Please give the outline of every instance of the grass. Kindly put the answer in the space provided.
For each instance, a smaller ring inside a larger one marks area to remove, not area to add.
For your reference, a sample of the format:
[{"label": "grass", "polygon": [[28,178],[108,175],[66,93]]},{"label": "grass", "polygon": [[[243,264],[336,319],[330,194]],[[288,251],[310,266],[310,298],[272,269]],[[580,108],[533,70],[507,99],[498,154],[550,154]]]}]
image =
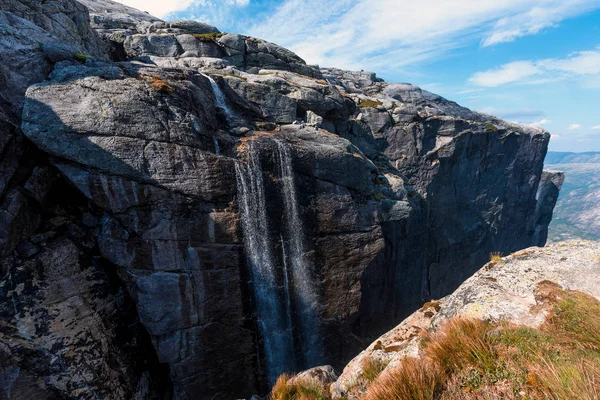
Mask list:
[{"label": "grass", "polygon": [[389,364],[389,360],[380,359],[380,358],[369,357],[364,359],[361,366],[362,368],[362,376],[367,384],[372,382],[376,380]]},{"label": "grass", "polygon": [[152,76],[147,79],[151,86],[160,93],[167,94],[169,94],[173,93],[173,87],[167,82],[158,76],[157,75],[153,76]]},{"label": "grass", "polygon": [[497,263],[503,261],[503,258],[501,253],[499,252],[495,252],[490,254],[490,262],[494,262]]},{"label": "grass", "polygon": [[225,33],[219,32],[210,32],[212,33],[196,34],[191,34],[197,39],[203,41],[215,41],[216,39],[221,37],[225,35]]},{"label": "grass", "polygon": [[283,374],[277,380],[273,388],[272,389],[270,399],[273,400],[325,400],[329,399],[329,388],[318,380],[313,378],[308,378],[300,380],[295,380],[293,375]]},{"label": "grass", "polygon": [[499,263],[503,261],[503,258],[501,253],[499,252],[493,252],[495,253],[490,253],[489,263],[487,264],[486,269],[488,270],[492,268]]},{"label": "grass", "polygon": [[366,394],[363,398],[365,400],[377,400],[381,399],[392,400],[426,400],[433,399],[442,390],[443,386],[442,375],[435,364],[421,362],[417,359],[413,358],[408,358],[403,361],[401,367],[383,375],[379,380],[370,385]]},{"label": "grass", "polygon": [[376,108],[383,105],[383,103],[379,101],[369,100],[360,100],[358,106],[361,108]]}]

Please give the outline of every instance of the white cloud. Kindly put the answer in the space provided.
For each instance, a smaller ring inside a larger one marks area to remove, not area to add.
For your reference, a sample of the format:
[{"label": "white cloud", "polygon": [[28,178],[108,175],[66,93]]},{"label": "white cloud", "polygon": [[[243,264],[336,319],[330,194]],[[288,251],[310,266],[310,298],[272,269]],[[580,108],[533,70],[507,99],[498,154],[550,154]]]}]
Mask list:
[{"label": "white cloud", "polygon": [[[559,59],[546,59],[535,61],[528,60],[512,62],[505,64],[498,68],[475,73],[468,81],[478,86],[493,87],[516,82],[527,84],[541,84],[573,77],[589,77],[594,78],[600,75],[600,46],[597,49],[573,53],[565,58]],[[524,78],[535,78],[526,80]]]},{"label": "white cloud", "polygon": [[[192,6],[210,6],[213,2],[210,0],[171,0],[167,1],[163,0],[119,0],[120,3],[124,4],[137,9],[148,12],[153,15],[163,18],[173,12],[185,10]],[[217,0],[218,3],[233,6],[245,6],[249,4],[250,0]]]},{"label": "white cloud", "polygon": [[540,69],[531,62],[527,61],[519,61],[506,64],[497,69],[475,73],[468,81],[478,86],[493,87],[517,81],[540,73]]},{"label": "white cloud", "polygon": [[170,12],[183,10],[190,6],[194,3],[194,0],[176,0],[172,1],[156,0],[120,0],[119,2],[142,11],[146,11],[158,17],[162,17],[166,15]]},{"label": "white cloud", "polygon": [[[600,8],[599,0],[496,0],[492,1],[470,0],[430,0],[426,5],[412,0],[285,0],[272,16],[255,23],[248,32],[254,36],[261,37],[292,49],[309,62],[328,66],[335,65],[342,68],[361,68],[392,73],[429,59],[439,59],[452,50],[481,39],[487,45],[512,40],[517,37],[538,32],[542,27],[551,26],[566,18],[578,15],[592,8]],[[528,21],[535,15],[535,24],[526,25],[523,21]]]},{"label": "white cloud", "polygon": [[573,131],[576,130],[581,129],[582,126],[579,124],[572,124],[567,128],[569,131]]},{"label": "white cloud", "polygon": [[551,121],[547,119],[543,119],[539,121],[537,121],[529,124],[527,125],[540,127],[542,126],[550,124],[553,121]]},{"label": "white cloud", "polygon": [[598,7],[598,0],[539,0],[533,3],[525,1],[532,6],[528,9],[500,18],[495,24],[493,29],[482,41],[482,46],[489,46],[505,42],[510,42],[516,40],[517,38],[538,33],[545,28],[556,26],[561,20],[568,19],[592,10]]},{"label": "white cloud", "polygon": [[594,130],[600,130],[600,125],[596,126],[595,126],[590,129]]}]

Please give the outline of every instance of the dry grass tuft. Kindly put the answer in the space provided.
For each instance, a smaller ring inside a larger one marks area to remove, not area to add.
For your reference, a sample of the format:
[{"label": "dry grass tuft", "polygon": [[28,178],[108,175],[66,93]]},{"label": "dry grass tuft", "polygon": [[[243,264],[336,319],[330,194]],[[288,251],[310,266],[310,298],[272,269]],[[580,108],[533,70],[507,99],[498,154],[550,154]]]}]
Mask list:
[{"label": "dry grass tuft", "polygon": [[156,75],[149,78],[148,77],[148,82],[150,82],[152,87],[153,88],[159,92],[165,94],[169,94],[173,93],[173,87],[159,76]]},{"label": "dry grass tuft", "polygon": [[277,380],[273,388],[272,389],[270,399],[273,400],[325,400],[329,399],[329,388],[317,379],[311,378],[307,378],[299,380],[295,379],[293,375],[283,374]]},{"label": "dry grass tuft", "polygon": [[382,375],[381,378],[371,384],[363,398],[365,400],[429,400],[434,399],[436,395],[440,393],[443,387],[443,373],[435,363],[425,362],[420,359],[408,358],[403,361],[401,367]]}]

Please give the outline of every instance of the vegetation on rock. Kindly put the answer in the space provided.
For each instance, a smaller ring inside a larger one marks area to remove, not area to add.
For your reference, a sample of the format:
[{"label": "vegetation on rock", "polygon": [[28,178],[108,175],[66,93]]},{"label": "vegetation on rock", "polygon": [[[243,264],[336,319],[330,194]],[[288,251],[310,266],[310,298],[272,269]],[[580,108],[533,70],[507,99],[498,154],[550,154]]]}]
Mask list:
[{"label": "vegetation on rock", "polygon": [[[419,358],[406,358],[398,366],[387,366],[374,359],[368,359],[363,378],[370,381],[361,400],[395,400],[518,399],[592,400],[600,398],[600,301],[590,295],[577,291],[564,290],[557,285],[547,281],[541,284],[543,300],[549,307],[549,313],[541,326],[534,328],[502,322],[491,322],[468,318],[455,318],[450,320],[436,332],[422,334]],[[290,376],[282,376],[273,390],[273,399],[283,400],[302,399],[324,399],[322,387],[313,382],[303,388],[303,382],[295,382],[289,389],[286,384]],[[319,387],[318,395],[310,396],[315,387]]]}]

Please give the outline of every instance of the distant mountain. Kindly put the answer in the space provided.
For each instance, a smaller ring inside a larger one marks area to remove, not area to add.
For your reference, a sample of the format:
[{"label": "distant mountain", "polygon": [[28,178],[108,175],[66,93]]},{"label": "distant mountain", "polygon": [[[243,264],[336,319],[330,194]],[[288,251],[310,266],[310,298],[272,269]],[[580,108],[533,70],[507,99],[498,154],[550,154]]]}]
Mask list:
[{"label": "distant mountain", "polygon": [[577,238],[595,240],[600,240],[600,152],[573,153],[559,152],[549,152],[546,158],[545,169],[565,171],[565,181],[562,187],[549,231],[549,241],[555,241]]},{"label": "distant mountain", "polygon": [[553,164],[562,164],[585,163],[600,163],[600,152],[584,152],[580,153],[566,152],[548,152],[545,161],[546,165]]}]

